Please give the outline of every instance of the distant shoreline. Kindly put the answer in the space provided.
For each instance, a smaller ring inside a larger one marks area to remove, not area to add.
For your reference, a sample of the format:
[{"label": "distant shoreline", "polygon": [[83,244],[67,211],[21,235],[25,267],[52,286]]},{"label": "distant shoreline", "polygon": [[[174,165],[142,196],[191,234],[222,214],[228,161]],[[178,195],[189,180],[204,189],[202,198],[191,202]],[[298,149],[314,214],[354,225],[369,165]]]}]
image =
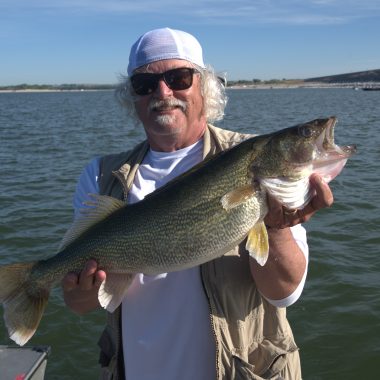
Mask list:
[{"label": "distant shoreline", "polygon": [[[227,85],[227,90],[243,89],[248,90],[254,89],[255,90],[282,89],[293,89],[316,88],[320,89],[337,88],[359,89],[368,88],[380,88],[380,82],[368,82],[346,83],[334,83],[312,82],[290,82],[278,83],[269,83],[247,84],[235,84]],[[84,92],[107,91],[114,91],[116,87],[106,87],[108,88],[94,86],[90,88],[68,88],[32,88],[20,88],[9,86],[10,88],[0,88],[0,93],[43,93]]]},{"label": "distant shoreline", "polygon": [[0,89],[0,93],[54,93],[75,92],[89,92],[108,91],[114,91],[114,89],[100,89],[102,88],[96,89],[36,89],[30,88],[32,89]]},{"label": "distant shoreline", "polygon": [[[244,79],[240,80],[231,80],[227,81],[227,89],[281,89],[304,88],[347,88],[360,89],[368,87],[380,88],[380,69],[357,72],[304,79],[272,79],[268,80],[254,79],[248,80]],[[45,84],[35,84],[22,83],[15,85],[0,86],[0,93],[35,92],[73,92],[96,91],[111,91],[118,87],[116,83],[111,84],[81,83]],[[218,76],[222,83],[226,83],[224,76]]]}]

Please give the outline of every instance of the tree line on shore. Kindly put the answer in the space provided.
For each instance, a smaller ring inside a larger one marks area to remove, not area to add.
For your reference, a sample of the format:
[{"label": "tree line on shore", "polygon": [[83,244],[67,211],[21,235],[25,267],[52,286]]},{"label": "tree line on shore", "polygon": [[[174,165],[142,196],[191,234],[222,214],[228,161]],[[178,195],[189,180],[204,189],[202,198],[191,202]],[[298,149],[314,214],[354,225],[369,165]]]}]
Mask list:
[{"label": "tree line on shore", "polygon": [[[32,90],[45,91],[49,90],[64,91],[99,90],[112,90],[116,88],[116,84],[62,84],[58,85],[42,84],[27,84],[23,84],[4,86],[0,86],[0,90],[7,91],[19,91]],[[302,80],[288,80],[284,79],[280,80],[278,79],[267,80],[254,79],[250,80],[243,80],[227,81],[227,87],[240,86],[263,85],[286,84],[291,84],[303,82]]]},{"label": "tree line on shore", "polygon": [[106,84],[62,84],[58,85],[40,84],[20,84],[18,85],[0,86],[0,90],[11,91],[35,90],[43,91],[46,90],[69,91],[68,90],[74,91],[89,90],[110,90],[115,89],[116,85]]},{"label": "tree line on shore", "polygon": [[[351,73],[304,79],[276,79],[264,80],[258,79],[244,80],[235,80],[227,81],[227,87],[232,87],[236,86],[240,87],[247,86],[270,85],[295,85],[309,82],[324,83],[353,83],[360,82],[364,83],[369,82],[380,82],[380,69]],[[12,91],[33,90],[37,90],[41,91],[46,90],[67,91],[98,90],[112,90],[116,88],[116,84],[62,84],[58,85],[40,84],[27,84],[23,84],[7,86],[0,86],[0,90]],[[224,78],[220,77],[222,82],[226,83]]]}]

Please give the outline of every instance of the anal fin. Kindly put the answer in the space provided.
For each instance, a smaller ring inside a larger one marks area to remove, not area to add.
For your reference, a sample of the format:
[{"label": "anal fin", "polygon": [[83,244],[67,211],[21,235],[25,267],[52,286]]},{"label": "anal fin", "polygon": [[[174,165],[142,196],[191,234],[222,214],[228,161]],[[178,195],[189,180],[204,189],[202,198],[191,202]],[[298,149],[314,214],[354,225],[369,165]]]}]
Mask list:
[{"label": "anal fin", "polygon": [[128,288],[132,282],[135,274],[127,273],[107,273],[106,279],[101,285],[98,292],[98,297],[100,305],[112,314],[121,303],[127,292]]}]

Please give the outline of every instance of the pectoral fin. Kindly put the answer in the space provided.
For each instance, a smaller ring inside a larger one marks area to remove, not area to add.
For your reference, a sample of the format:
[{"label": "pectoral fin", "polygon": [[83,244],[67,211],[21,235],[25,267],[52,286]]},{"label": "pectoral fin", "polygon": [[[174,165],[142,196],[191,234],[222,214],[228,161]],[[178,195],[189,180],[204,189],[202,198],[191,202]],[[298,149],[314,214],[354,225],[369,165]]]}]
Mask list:
[{"label": "pectoral fin", "polygon": [[100,305],[112,314],[121,303],[126,294],[129,287],[135,275],[136,274],[124,273],[107,273],[106,279],[101,285],[98,292],[98,297]]},{"label": "pectoral fin", "polygon": [[258,223],[249,231],[247,240],[246,247],[251,257],[252,257],[262,266],[264,266],[268,258],[269,250],[269,246],[267,230],[265,224],[262,222]]},{"label": "pectoral fin", "polygon": [[233,190],[227,193],[221,198],[221,202],[224,209],[228,211],[229,210],[245,202],[249,199],[254,196],[256,192],[254,188],[250,183],[249,185],[243,186]]}]

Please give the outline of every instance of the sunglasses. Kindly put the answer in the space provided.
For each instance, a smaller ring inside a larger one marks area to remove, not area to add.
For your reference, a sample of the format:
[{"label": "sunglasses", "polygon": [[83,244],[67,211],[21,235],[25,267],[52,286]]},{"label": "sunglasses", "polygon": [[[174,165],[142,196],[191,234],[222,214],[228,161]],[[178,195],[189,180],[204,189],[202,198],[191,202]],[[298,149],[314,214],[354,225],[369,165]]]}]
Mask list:
[{"label": "sunglasses", "polygon": [[141,96],[148,95],[154,92],[157,88],[160,80],[163,79],[165,83],[170,89],[175,91],[188,89],[192,86],[194,73],[199,73],[199,71],[193,68],[184,67],[182,68],[178,68],[166,71],[166,72],[156,74],[150,73],[139,73],[135,74],[130,78],[132,86],[136,94]]}]

